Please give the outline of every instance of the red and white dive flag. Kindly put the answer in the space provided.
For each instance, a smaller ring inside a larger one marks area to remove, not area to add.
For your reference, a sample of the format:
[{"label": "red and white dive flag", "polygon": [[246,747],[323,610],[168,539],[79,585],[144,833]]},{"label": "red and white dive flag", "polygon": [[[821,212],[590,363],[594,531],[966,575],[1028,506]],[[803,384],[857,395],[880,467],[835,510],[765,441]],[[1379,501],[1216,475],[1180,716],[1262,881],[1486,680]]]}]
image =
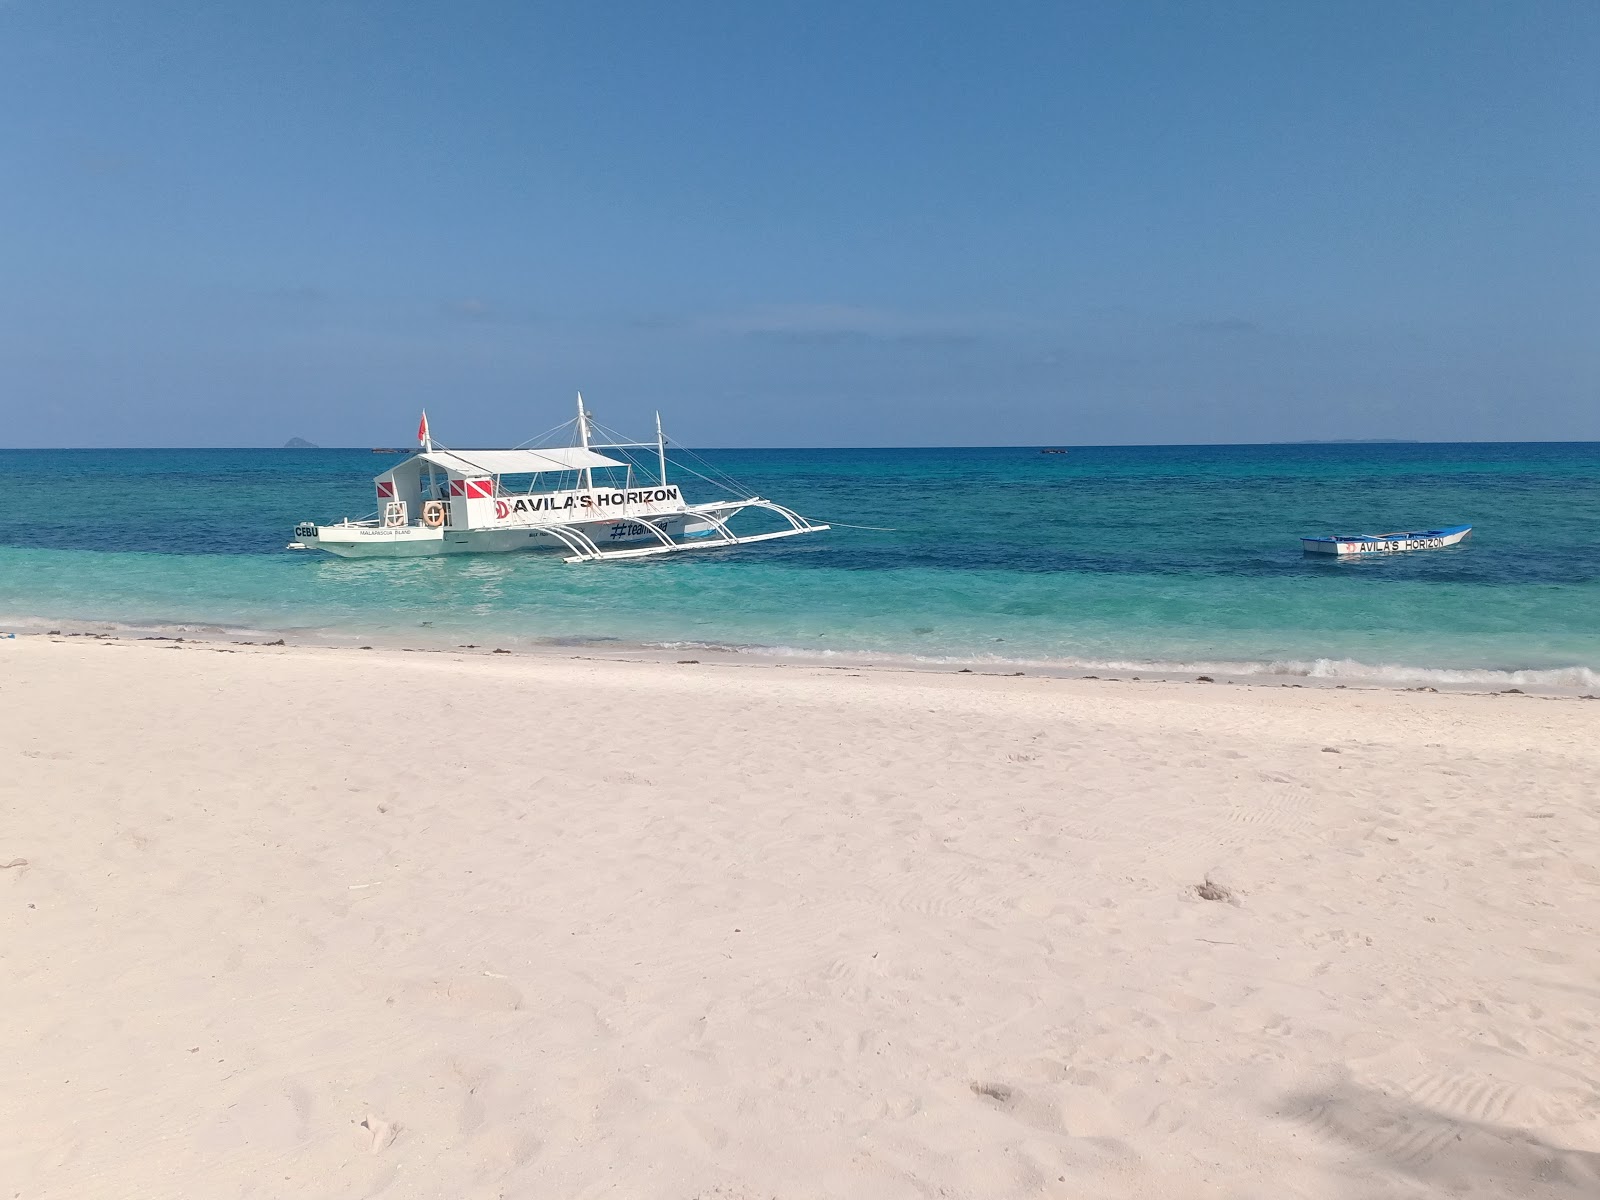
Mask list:
[{"label": "red and white dive flag", "polygon": [[418,442],[425,445],[429,440],[429,432],[428,421],[425,410],[422,413],[417,435]]}]

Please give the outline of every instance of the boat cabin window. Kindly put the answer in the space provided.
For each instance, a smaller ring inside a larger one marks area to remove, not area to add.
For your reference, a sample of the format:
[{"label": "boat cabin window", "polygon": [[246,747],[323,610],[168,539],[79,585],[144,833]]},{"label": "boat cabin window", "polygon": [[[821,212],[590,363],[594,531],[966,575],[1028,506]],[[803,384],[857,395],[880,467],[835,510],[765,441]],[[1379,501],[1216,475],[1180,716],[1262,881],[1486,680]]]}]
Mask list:
[{"label": "boat cabin window", "polygon": [[559,491],[576,489],[579,485],[579,474],[575,471],[550,471],[537,473],[507,473],[498,477],[500,495],[521,495],[536,491],[541,492]]}]

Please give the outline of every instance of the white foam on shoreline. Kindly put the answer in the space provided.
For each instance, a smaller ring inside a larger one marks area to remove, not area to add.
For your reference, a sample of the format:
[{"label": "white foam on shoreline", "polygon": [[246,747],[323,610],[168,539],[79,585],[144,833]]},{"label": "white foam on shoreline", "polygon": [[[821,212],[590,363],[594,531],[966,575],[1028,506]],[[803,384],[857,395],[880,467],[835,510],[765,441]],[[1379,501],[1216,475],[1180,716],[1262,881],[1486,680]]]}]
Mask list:
[{"label": "white foam on shoreline", "polygon": [[1199,674],[1244,679],[1295,679],[1356,682],[1384,686],[1442,685],[1464,687],[1522,686],[1557,689],[1600,689],[1600,670],[1580,665],[1553,667],[1437,667],[1328,658],[1261,661],[1214,659],[1180,660],[1071,657],[939,656],[843,651],[702,642],[656,642],[660,648],[674,651],[701,650],[734,654],[837,662],[861,665],[960,666],[994,669],[1020,667],[1073,672],[1110,672],[1179,677]]},{"label": "white foam on shoreline", "polygon": [[829,649],[700,640],[635,641],[594,637],[527,638],[492,632],[465,634],[458,630],[422,629],[363,633],[339,628],[309,627],[270,629],[199,622],[66,620],[0,615],[0,632],[42,634],[54,631],[81,636],[184,638],[201,641],[261,642],[285,638],[296,644],[328,646],[374,645],[389,648],[458,649],[464,636],[479,639],[472,648],[504,647],[528,653],[578,649],[605,654],[698,652],[806,663],[911,669],[958,668],[1013,671],[1021,668],[1066,675],[1110,674],[1179,679],[1198,675],[1266,683],[1297,681],[1358,684],[1381,687],[1443,687],[1473,689],[1529,688],[1565,692],[1600,692],[1600,669],[1579,664],[1541,667],[1501,666],[1434,666],[1394,663],[1369,663],[1347,658],[1286,659],[1263,661],[1218,658],[1178,659],[1064,656],[944,655]]}]

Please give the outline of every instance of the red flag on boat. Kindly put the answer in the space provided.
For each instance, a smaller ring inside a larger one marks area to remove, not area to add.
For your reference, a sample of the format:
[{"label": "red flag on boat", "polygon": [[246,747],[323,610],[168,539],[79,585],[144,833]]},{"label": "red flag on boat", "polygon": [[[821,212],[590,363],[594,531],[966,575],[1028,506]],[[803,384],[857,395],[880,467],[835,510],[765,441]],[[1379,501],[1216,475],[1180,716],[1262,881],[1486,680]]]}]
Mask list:
[{"label": "red flag on boat", "polygon": [[429,435],[428,422],[425,410],[422,413],[417,435],[419,444],[426,444],[429,439]]}]

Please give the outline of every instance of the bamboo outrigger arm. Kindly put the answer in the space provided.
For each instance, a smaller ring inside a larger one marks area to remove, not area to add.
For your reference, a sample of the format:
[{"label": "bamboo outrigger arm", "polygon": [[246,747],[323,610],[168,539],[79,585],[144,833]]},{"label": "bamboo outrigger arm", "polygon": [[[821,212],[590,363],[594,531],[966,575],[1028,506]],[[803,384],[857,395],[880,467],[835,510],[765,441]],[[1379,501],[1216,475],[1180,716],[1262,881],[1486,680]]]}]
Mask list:
[{"label": "bamboo outrigger arm", "polygon": [[[790,509],[759,497],[743,500],[689,506],[688,513],[708,523],[721,536],[686,542],[675,542],[661,534],[661,545],[610,550],[596,546],[591,550],[585,547],[563,560],[569,563],[649,557],[693,550],[706,550],[778,539],[806,533],[826,531],[829,525],[812,522]],[[726,520],[744,508],[763,508],[783,516],[790,528],[757,534],[739,535],[727,527]],[[726,513],[728,518],[718,517],[717,513]]]}]

